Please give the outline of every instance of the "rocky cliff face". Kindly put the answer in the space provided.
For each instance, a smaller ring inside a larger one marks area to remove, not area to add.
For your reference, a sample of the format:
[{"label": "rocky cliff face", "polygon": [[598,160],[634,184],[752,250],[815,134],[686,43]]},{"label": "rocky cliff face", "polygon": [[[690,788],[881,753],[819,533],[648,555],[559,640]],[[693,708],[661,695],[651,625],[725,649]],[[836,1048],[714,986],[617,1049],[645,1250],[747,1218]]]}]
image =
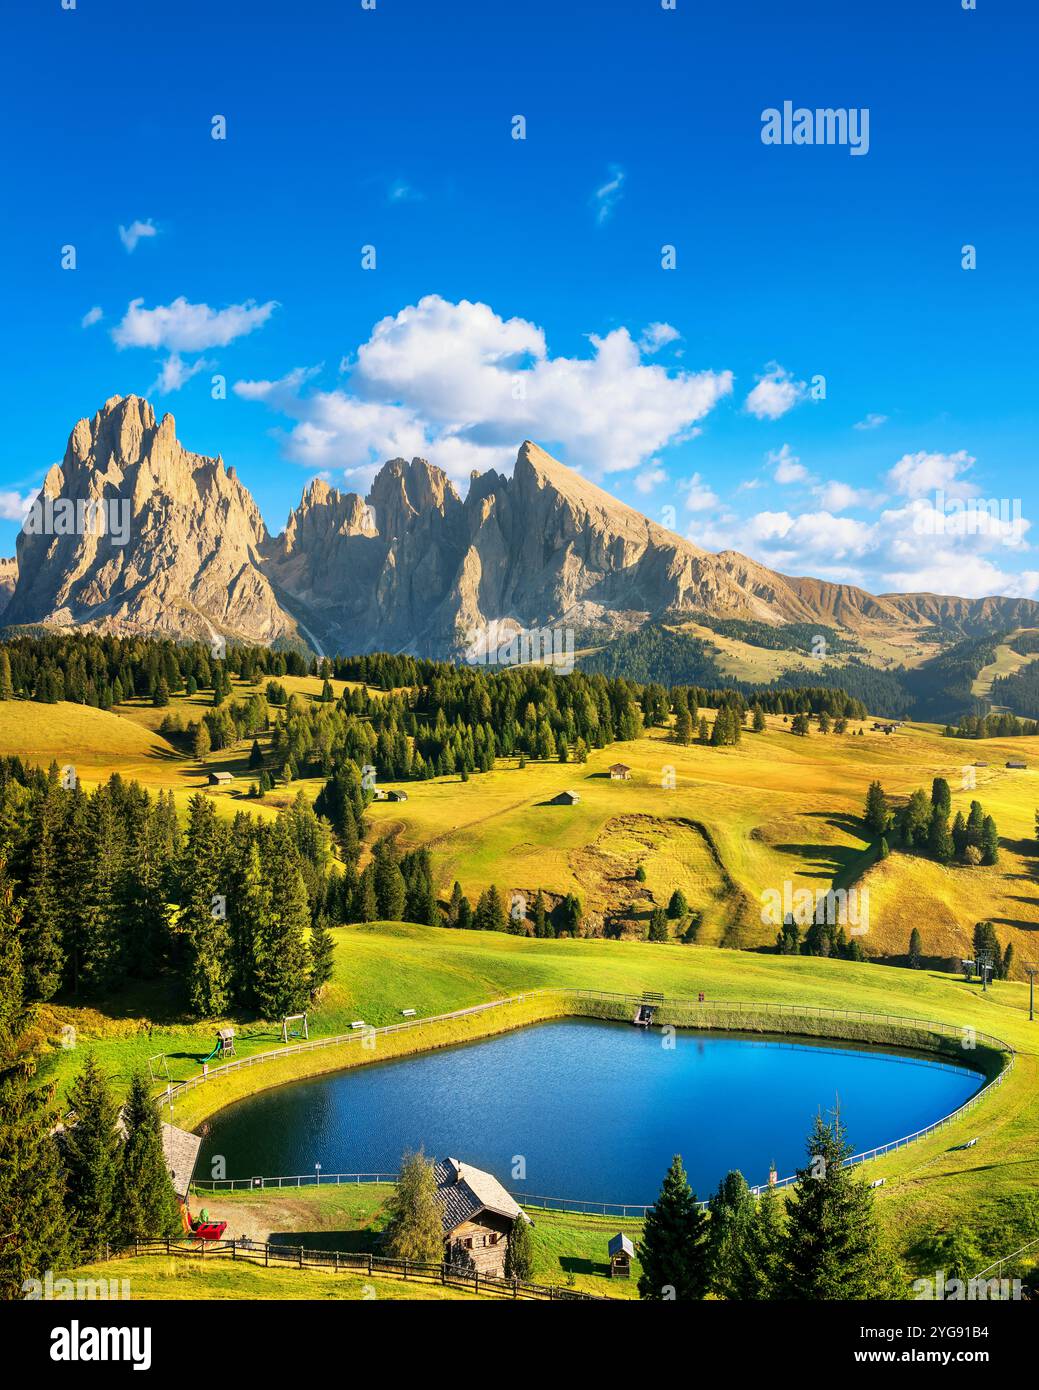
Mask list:
[{"label": "rocky cliff face", "polygon": [[150,632],[212,640],[220,635],[264,642],[296,638],[295,622],[281,609],[258,562],[267,531],[254,501],[221,459],[189,453],[177,441],[173,416],[167,414],[159,424],[146,400],[112,397],[91,420],[81,419],[71,434],[62,464],[52,467],[17,540],[18,581],[4,617],[8,624],[45,622],[60,625],[86,625],[113,632]]},{"label": "rocky cliff face", "polygon": [[473,653],[517,628],[602,626],[623,629],[673,611],[700,611],[772,621],[818,621],[862,632],[914,628],[947,621],[1039,622],[1039,603],[1006,599],[969,600],[926,595],[871,595],[856,587],[780,575],[735,552],[712,554],[650,521],[528,442],[521,446],[513,476],[474,474],[464,502],[442,470],[420,459],[386,462],[365,498],[313,481],[279,537],[270,537],[251,496],[221,460],[188,453],[177,440],[172,415],[158,423],[146,400],[113,397],[94,418],[77,423],[62,462],[50,471],[18,542],[17,573],[0,573],[0,602],[5,579],[15,585],[3,620],[9,624],[45,623],[212,639],[218,635],[261,643],[304,643],[320,651],[404,650],[435,657]]}]

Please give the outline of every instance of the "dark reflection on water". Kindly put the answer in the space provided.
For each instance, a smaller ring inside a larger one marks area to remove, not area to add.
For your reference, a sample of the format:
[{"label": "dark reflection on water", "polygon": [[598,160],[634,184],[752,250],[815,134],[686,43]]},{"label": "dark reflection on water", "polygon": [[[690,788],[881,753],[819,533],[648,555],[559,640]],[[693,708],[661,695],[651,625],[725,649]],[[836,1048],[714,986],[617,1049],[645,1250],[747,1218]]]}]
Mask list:
[{"label": "dark reflection on water", "polygon": [[195,1175],[208,1179],[214,1155],[225,1157],[227,1178],[313,1173],[319,1162],[324,1173],[397,1170],[402,1152],[422,1146],[429,1155],[458,1157],[492,1171],[512,1190],[566,1198],[638,1203],[652,1202],[673,1153],[681,1152],[696,1192],[707,1195],[730,1168],[739,1168],[752,1184],[766,1181],[770,1162],[785,1176],[804,1162],[804,1140],[817,1110],[828,1116],[837,1103],[856,1152],[916,1131],[955,1109],[984,1084],[978,1072],[916,1056],[855,1045],[757,1039],[739,1035],[677,1033],[673,1050],[663,1047],[661,1033],[593,1020],[558,1020],[466,1045],[295,1083],[240,1101],[214,1118]]}]

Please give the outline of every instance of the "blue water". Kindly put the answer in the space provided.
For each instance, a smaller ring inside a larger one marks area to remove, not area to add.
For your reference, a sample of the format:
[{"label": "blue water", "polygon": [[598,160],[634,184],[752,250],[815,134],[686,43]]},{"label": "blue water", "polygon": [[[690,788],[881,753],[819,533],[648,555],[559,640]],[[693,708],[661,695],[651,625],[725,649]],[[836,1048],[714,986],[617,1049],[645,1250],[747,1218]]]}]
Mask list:
[{"label": "blue water", "polygon": [[[828,1117],[837,1105],[856,1152],[919,1130],[958,1107],[985,1083],[977,1071],[859,1045],[752,1039],[741,1035],[678,1033],[673,1050],[663,1048],[660,1033],[618,1023],[559,1019],[483,1041],[286,1085],[236,1103],[212,1119],[195,1177],[210,1178],[214,1155],[224,1156],[226,1178],[313,1173],[318,1162],[323,1172],[396,1171],[403,1151],[423,1146],[428,1156],[455,1156],[495,1173],[511,1191],[568,1198],[637,1203],[652,1202],[673,1154],[681,1153],[694,1190],[709,1195],[727,1171],[738,1167],[752,1184],[765,1182],[772,1162],[783,1177],[805,1162],[805,1138],[818,1110]],[[516,1177],[518,1159],[525,1160],[525,1177]]]}]

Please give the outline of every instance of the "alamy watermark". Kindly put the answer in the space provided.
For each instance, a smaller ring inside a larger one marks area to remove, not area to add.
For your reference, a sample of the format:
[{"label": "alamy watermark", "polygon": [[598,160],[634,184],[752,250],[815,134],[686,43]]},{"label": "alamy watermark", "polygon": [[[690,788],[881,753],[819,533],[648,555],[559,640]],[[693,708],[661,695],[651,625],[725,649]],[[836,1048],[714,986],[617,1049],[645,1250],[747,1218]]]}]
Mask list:
[{"label": "alamy watermark", "polygon": [[792,101],[784,100],[782,108],[767,108],[761,112],[761,142],[767,145],[842,145],[848,147],[852,155],[866,155],[869,150],[869,108],[815,108],[795,107]]},{"label": "alamy watermark", "polygon": [[973,498],[947,497],[943,489],[938,489],[934,496],[933,506],[917,510],[913,523],[914,531],[921,535],[949,535],[953,536],[982,535],[997,535],[1002,544],[1009,546],[1020,544],[1023,536],[1022,502],[1020,498]]},{"label": "alamy watermark", "polygon": [[22,525],[23,532],[28,535],[64,536],[69,535],[107,535],[113,545],[125,546],[130,539],[131,505],[129,499],[116,497],[77,499],[45,495],[36,498],[29,508]]},{"label": "alamy watermark", "polygon": [[781,889],[767,888],[760,894],[762,904],[761,919],[764,925],[778,927],[791,921],[800,926],[815,924],[823,925],[848,926],[852,936],[866,935],[869,924],[869,889],[794,889],[791,881],[786,880]]},{"label": "alamy watermark", "polygon": [[473,665],[500,666],[546,665],[563,674],[570,674],[575,668],[575,633],[573,628],[551,628],[525,629],[503,620],[493,620],[469,639],[465,654],[466,661]]}]

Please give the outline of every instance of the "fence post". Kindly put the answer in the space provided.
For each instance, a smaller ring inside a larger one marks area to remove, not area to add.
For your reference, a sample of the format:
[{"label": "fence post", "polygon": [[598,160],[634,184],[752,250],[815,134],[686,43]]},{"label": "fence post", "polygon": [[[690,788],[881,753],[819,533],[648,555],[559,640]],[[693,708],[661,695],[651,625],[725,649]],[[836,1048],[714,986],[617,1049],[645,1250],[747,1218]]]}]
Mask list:
[{"label": "fence post", "polygon": [[304,1265],[304,1250],[301,1245],[299,1248],[299,1268],[303,1269]]},{"label": "fence post", "polygon": [[265,1267],[269,1267],[269,1242],[265,1242],[264,1246],[265,1260]]},{"label": "fence post", "polygon": [[371,1252],[368,1252],[368,1275],[371,1276],[373,1271],[373,1257]]}]

